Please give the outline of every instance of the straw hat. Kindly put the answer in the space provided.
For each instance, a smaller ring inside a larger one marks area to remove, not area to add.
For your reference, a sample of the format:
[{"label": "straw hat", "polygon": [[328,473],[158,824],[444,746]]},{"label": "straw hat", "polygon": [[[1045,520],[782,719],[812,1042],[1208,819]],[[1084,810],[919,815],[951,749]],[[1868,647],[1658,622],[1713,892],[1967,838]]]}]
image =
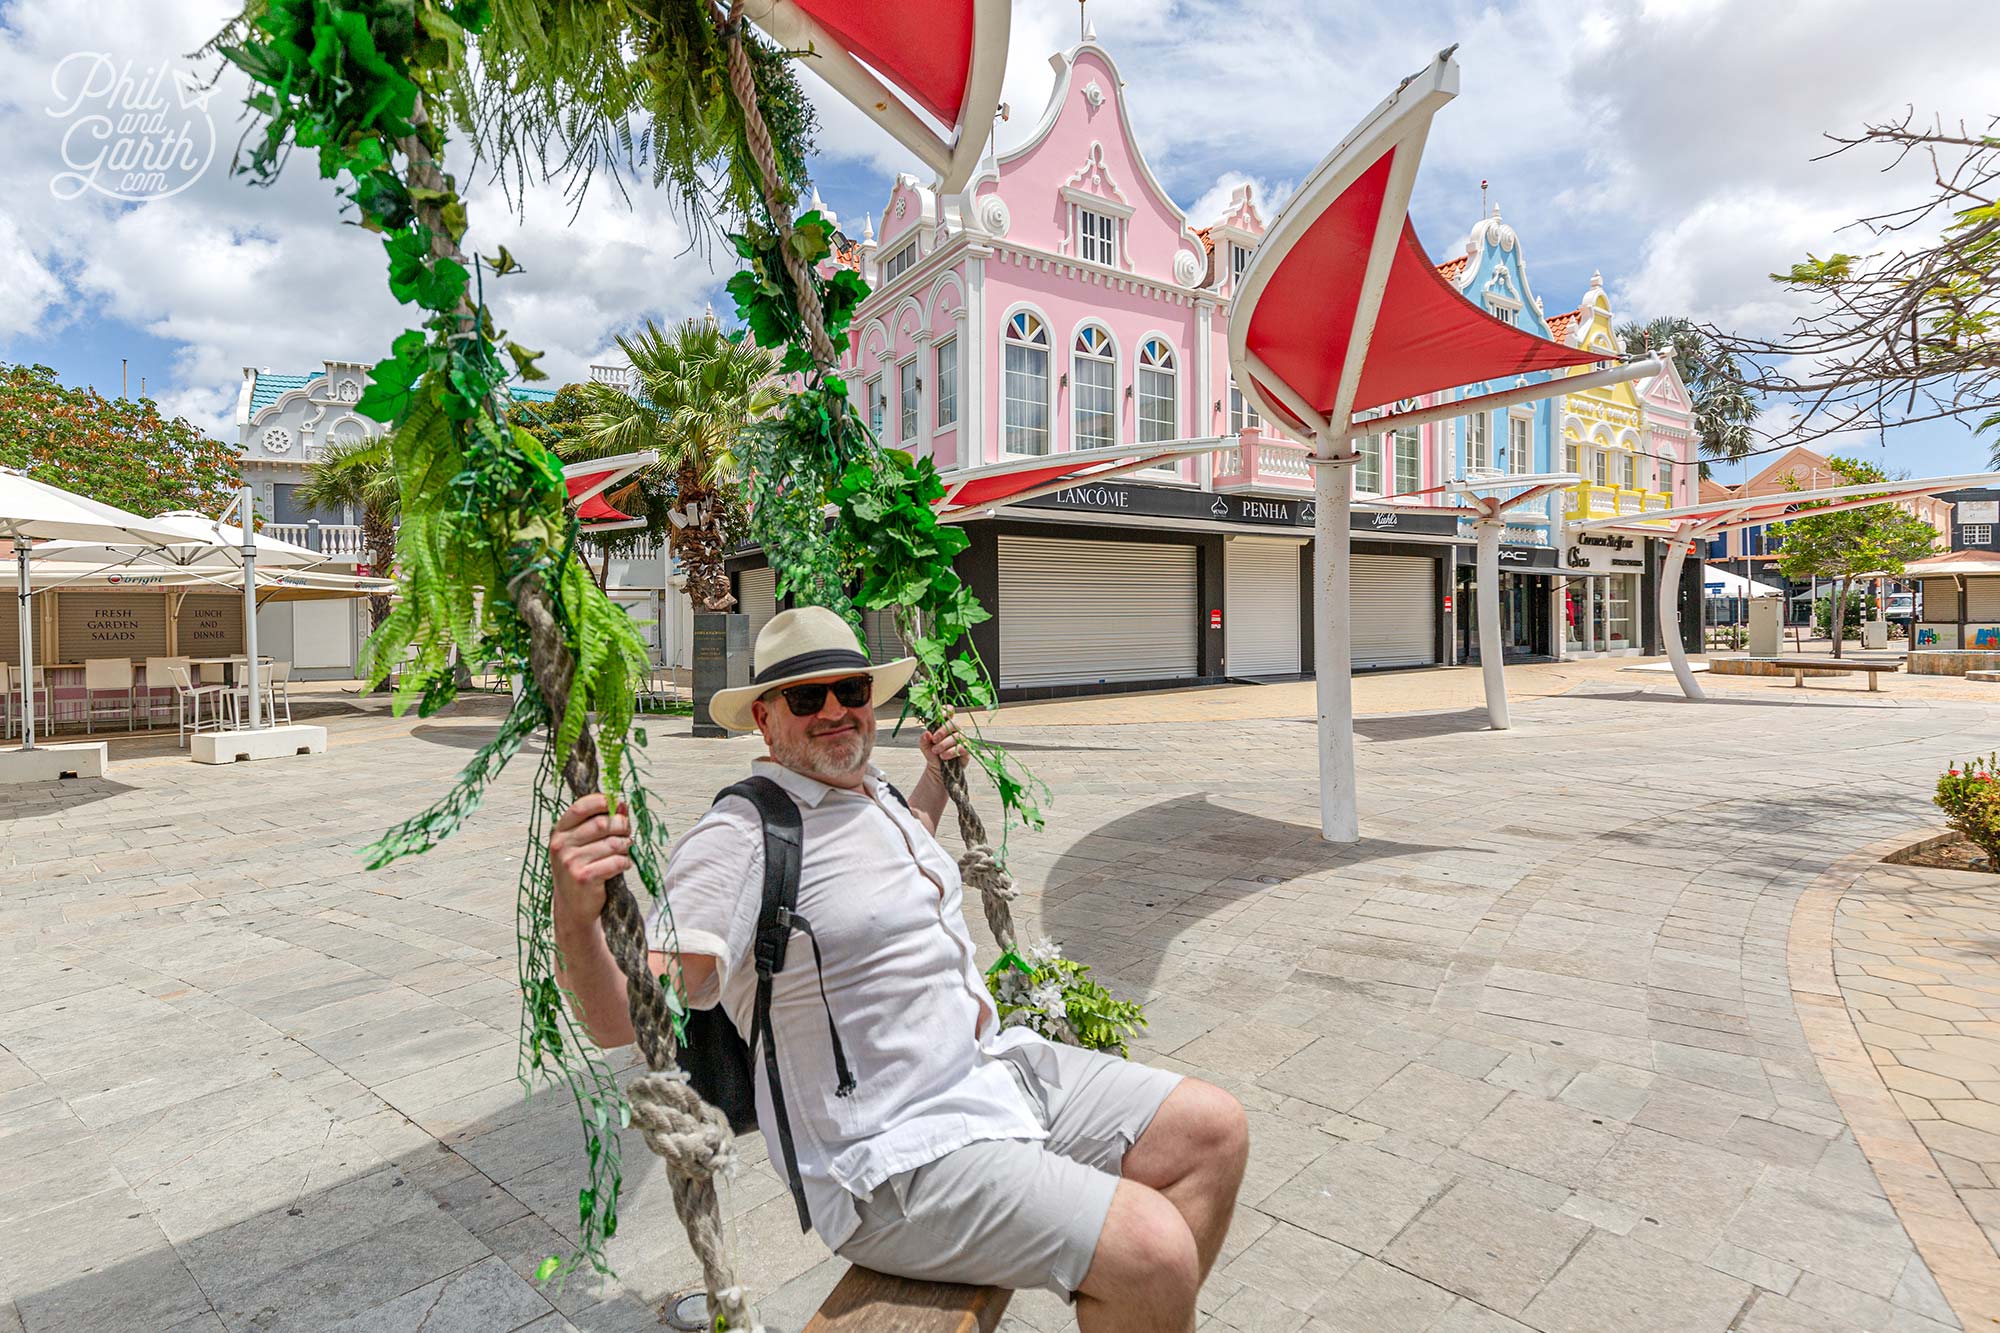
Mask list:
[{"label": "straw hat", "polygon": [[879,705],[900,691],[914,674],[917,659],[910,657],[879,665],[869,662],[849,624],[840,616],[827,608],[808,606],[783,611],[772,617],[758,634],[752,657],[753,679],[749,686],[718,691],[709,702],[710,717],[716,724],[733,731],[756,730],[750,707],[756,699],[772,690],[803,681],[866,674],[875,682],[870,704]]}]

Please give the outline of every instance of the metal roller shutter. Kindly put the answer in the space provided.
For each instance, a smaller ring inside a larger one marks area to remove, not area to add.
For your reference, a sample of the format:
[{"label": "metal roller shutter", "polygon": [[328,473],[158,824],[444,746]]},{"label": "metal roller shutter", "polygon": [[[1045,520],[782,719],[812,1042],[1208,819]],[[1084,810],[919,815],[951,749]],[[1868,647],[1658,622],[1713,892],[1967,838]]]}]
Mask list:
[{"label": "metal roller shutter", "polygon": [[1955,580],[1950,578],[1932,578],[1918,581],[1921,605],[1921,619],[1928,621],[1955,621],[1958,614],[1958,589]]},{"label": "metal roller shutter", "polygon": [[1967,623],[1987,623],[2000,622],[2000,578],[1982,577],[1971,577],[1966,580]]},{"label": "metal roller shutter", "polygon": [[893,612],[885,610],[863,611],[863,624],[870,661],[880,665],[908,655],[905,643],[897,629]]},{"label": "metal roller shutter", "polygon": [[1300,616],[1300,545],[1294,542],[1236,537],[1225,543],[1225,671],[1235,677],[1294,674],[1301,670]]},{"label": "metal roller shutter", "polygon": [[750,642],[753,652],[757,636],[764,624],[776,614],[775,571],[768,567],[741,571],[738,577],[739,610],[748,616]]},{"label": "metal roller shutter", "polygon": [[1436,663],[1436,629],[1435,560],[1419,557],[1354,554],[1352,560],[1350,596],[1351,664],[1358,668],[1430,665]]},{"label": "metal roller shutter", "polygon": [[998,540],[1001,686],[1018,686],[1193,678],[1199,673],[1198,549],[1191,545],[1047,539],[1001,535]]},{"label": "metal roller shutter", "polygon": [[[19,604],[18,597],[14,590],[6,590],[4,594],[0,594],[0,662],[19,666]],[[39,649],[39,636],[36,643]]]},{"label": "metal roller shutter", "polygon": [[[167,654],[166,597],[158,590],[138,591],[105,590],[57,593],[58,637],[58,661],[66,663],[82,663],[92,659],[161,657]],[[240,626],[242,604],[239,598],[234,602]]]}]

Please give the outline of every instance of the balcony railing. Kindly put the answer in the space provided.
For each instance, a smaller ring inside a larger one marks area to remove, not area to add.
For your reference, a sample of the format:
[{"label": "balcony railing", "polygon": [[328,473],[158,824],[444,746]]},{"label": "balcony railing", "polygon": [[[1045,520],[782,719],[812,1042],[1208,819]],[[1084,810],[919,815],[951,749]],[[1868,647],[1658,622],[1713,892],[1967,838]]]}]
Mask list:
[{"label": "balcony railing", "polygon": [[1607,483],[1584,482],[1567,491],[1566,517],[1571,520],[1627,516],[1640,516],[1650,511],[1664,510],[1672,505],[1671,496],[1666,493],[1622,487]]},{"label": "balcony railing", "polygon": [[359,525],[327,524],[310,522],[302,524],[268,523],[260,531],[270,537],[321,552],[334,557],[350,557],[365,559],[367,554],[362,529]]},{"label": "balcony railing", "polygon": [[1217,491],[1226,491],[1257,487],[1309,491],[1313,485],[1310,466],[1302,449],[1275,443],[1256,429],[1242,431],[1236,447],[1217,451],[1214,455],[1213,486]]}]

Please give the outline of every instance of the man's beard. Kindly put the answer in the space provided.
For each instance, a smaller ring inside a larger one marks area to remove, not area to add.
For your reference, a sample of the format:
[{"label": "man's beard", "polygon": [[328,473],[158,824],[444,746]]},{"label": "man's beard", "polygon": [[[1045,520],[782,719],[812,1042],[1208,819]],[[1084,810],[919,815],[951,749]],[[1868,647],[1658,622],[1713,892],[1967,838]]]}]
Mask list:
[{"label": "man's beard", "polygon": [[873,739],[856,724],[851,729],[832,735],[772,741],[772,757],[786,767],[798,772],[842,778],[860,772],[872,754]]}]

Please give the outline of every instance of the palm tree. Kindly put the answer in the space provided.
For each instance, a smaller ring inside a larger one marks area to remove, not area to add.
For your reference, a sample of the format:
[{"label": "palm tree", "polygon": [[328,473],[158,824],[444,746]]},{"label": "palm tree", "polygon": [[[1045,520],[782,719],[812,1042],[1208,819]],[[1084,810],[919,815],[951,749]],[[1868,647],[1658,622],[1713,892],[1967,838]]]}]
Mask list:
[{"label": "palm tree", "polygon": [[585,386],[592,412],[584,420],[583,440],[565,452],[575,460],[654,449],[660,461],[640,475],[631,496],[622,491],[613,503],[652,502],[669,491],[670,548],[686,577],[688,592],[698,610],[727,611],[734,603],[723,566],[726,538],[734,523],[737,450],[747,426],[776,408],[783,397],[773,381],[777,355],[744,339],[732,339],[710,318],[687,320],[667,330],[649,321],[643,333],[616,339],[634,368],[631,392],[597,381]]},{"label": "palm tree", "polygon": [[[297,498],[309,509],[327,511],[350,507],[361,515],[363,547],[372,570],[379,577],[386,577],[394,562],[397,523],[400,511],[400,497],[391,459],[389,435],[357,440],[342,440],[329,444],[323,454],[310,465],[306,481]],[[390,611],[390,600],[383,594],[369,597],[371,628],[379,627]]]},{"label": "palm tree", "polygon": [[1674,351],[1676,367],[1692,396],[1703,478],[1710,476],[1710,460],[1741,461],[1752,446],[1751,428],[1759,409],[1742,383],[1739,368],[1732,354],[1714,345],[1700,326],[1684,316],[1659,316],[1643,324],[1628,323],[1618,330],[1627,350]]}]

